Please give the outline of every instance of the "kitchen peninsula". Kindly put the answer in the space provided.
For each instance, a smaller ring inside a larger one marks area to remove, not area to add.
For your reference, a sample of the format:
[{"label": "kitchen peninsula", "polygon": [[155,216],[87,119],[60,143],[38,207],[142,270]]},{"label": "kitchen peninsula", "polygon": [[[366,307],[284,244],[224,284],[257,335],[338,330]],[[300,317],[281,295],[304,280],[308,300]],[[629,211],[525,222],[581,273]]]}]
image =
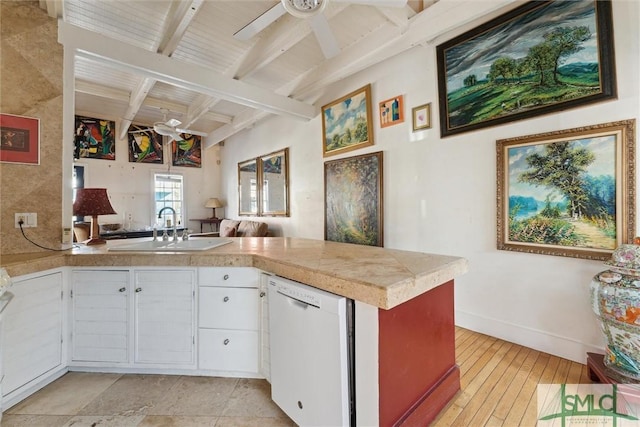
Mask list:
[{"label": "kitchen peninsula", "polygon": [[355,400],[357,425],[425,425],[432,420],[460,388],[459,370],[455,362],[453,289],[453,279],[467,271],[467,261],[463,258],[307,239],[270,237],[266,238],[232,238],[232,243],[207,251],[162,253],[110,252],[109,247],[129,242],[111,241],[106,245],[76,248],[66,253],[1,256],[0,264],[14,277],[57,268],[112,267],[148,268],[187,267],[251,267],[355,300]]}]

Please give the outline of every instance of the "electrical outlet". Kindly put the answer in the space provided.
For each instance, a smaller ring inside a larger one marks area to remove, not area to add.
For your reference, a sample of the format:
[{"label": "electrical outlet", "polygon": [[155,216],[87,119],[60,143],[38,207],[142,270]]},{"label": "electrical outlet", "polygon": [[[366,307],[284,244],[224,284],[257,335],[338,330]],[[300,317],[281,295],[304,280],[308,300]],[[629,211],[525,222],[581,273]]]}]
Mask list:
[{"label": "electrical outlet", "polygon": [[14,221],[15,225],[15,228],[20,228],[20,221],[22,221],[22,228],[28,228],[37,227],[37,213],[15,213]]}]

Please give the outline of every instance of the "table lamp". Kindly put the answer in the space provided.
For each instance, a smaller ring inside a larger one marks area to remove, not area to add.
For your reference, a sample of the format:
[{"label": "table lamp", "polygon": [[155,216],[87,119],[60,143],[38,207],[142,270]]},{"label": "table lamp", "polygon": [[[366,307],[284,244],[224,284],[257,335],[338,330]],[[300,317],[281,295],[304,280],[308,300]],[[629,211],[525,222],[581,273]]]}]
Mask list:
[{"label": "table lamp", "polygon": [[84,245],[91,245],[106,244],[105,240],[100,238],[99,231],[99,227],[97,219],[98,215],[103,215],[116,214],[110,202],[105,188],[78,188],[76,194],[76,198],[73,207],[73,214],[76,216],[91,216],[91,221],[90,238],[82,242]]},{"label": "table lamp", "polygon": [[222,202],[217,198],[209,198],[205,204],[206,209],[207,208],[212,208],[213,210],[213,216],[209,219],[217,219],[215,209],[224,206]]}]

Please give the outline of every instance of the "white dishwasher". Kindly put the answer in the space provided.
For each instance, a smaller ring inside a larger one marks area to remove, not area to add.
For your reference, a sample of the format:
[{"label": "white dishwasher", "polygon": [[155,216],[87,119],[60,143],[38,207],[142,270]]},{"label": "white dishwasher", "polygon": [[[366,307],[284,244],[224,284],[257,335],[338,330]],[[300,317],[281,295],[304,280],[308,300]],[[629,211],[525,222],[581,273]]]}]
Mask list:
[{"label": "white dishwasher", "polygon": [[271,277],[268,282],[269,302],[271,377],[272,398],[289,417],[300,426],[349,426],[355,416],[352,412],[354,394],[352,390],[352,328],[352,306],[350,300],[303,284],[279,277]]}]

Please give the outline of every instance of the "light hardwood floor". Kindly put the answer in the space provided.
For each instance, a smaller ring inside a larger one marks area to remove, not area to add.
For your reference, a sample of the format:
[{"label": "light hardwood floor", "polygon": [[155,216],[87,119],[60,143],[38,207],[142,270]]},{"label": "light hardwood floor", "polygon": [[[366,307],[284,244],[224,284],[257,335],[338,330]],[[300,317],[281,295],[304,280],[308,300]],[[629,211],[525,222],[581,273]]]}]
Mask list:
[{"label": "light hardwood floor", "polygon": [[440,414],[432,426],[442,427],[446,426],[475,427],[486,426],[525,427],[536,425],[536,385],[541,384],[590,384],[586,365],[564,359],[492,337],[456,327],[456,357],[461,373],[461,390]]}]

